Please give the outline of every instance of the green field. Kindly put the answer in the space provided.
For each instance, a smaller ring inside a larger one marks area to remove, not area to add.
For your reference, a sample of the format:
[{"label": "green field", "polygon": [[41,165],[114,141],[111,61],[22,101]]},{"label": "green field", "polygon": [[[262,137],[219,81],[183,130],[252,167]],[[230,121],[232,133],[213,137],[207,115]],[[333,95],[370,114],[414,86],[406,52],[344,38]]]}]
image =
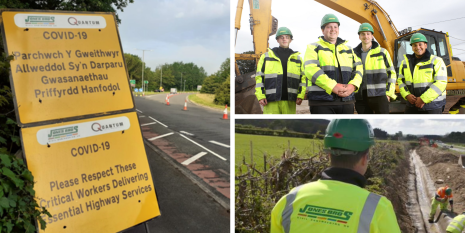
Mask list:
[{"label": "green field", "polygon": [[[235,165],[236,174],[240,174],[238,172],[239,166],[243,164],[243,160],[244,156],[247,164],[250,164],[251,159],[250,152],[250,143],[252,140],[253,146],[253,158],[257,168],[263,168],[264,159],[264,155],[266,152],[267,158],[275,158],[279,159],[287,148],[288,146],[288,142],[289,140],[291,149],[295,146],[299,155],[310,155],[319,152],[322,147],[322,140],[318,139],[311,139],[288,137],[267,136],[247,134],[235,134]],[[246,171],[245,166],[242,166],[243,172]]]}]

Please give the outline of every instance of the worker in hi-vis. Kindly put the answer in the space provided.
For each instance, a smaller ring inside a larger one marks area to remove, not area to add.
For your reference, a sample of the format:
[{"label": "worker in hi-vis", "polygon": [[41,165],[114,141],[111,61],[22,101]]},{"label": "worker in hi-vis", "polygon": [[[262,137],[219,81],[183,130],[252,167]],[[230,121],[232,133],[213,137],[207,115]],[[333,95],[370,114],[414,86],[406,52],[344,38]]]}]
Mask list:
[{"label": "worker in hi-vis", "polygon": [[304,58],[304,68],[305,74],[308,80],[307,94],[310,112],[312,114],[353,114],[355,101],[354,92],[357,92],[362,81],[363,71],[363,67],[359,58],[355,56],[352,48],[347,45],[348,42],[338,37],[340,23],[337,17],[333,14],[327,14],[322,18],[321,25],[322,35],[317,42],[309,44],[307,47]]},{"label": "worker in hi-vis", "polygon": [[463,212],[463,213],[457,216],[451,221],[446,229],[446,232],[449,233],[462,233],[463,229],[464,231],[465,223],[465,212]]},{"label": "worker in hi-vis", "polygon": [[266,53],[261,56],[257,66],[255,95],[263,109],[263,114],[296,114],[296,104],[300,105],[305,96],[306,80],[302,70],[302,62],[300,57],[300,53],[289,48],[289,46],[293,39],[291,31],[286,27],[281,27],[277,30],[276,39],[279,46],[272,49],[268,48]]},{"label": "worker in hi-vis", "polygon": [[367,169],[369,161],[369,150],[375,143],[373,129],[366,119],[336,119],[329,122],[324,140],[324,146],[330,158],[331,166],[322,172],[320,180],[301,185],[294,188],[277,202],[271,213],[271,233],[294,233],[307,232],[330,233],[336,232],[341,233],[401,233],[391,202],[385,197],[367,191],[364,187],[367,181],[364,175]]},{"label": "worker in hi-vis", "polygon": [[451,206],[451,212],[453,212],[453,200],[452,189],[447,186],[443,187],[440,187],[435,194],[435,195],[432,199],[431,207],[431,211],[429,217],[429,221],[431,224],[434,220],[434,215],[439,204],[441,211],[443,211],[447,210],[448,202]]},{"label": "worker in hi-vis", "polygon": [[373,35],[374,31],[372,26],[368,23],[362,23],[359,28],[358,32],[361,42],[358,46],[354,48],[354,53],[361,59],[363,66],[363,80],[359,90],[355,95],[356,100],[355,107],[358,114],[389,114],[389,102],[396,99],[395,91],[396,73],[389,52],[380,46],[377,42],[373,40]]},{"label": "worker in hi-vis", "polygon": [[410,39],[410,44],[414,53],[410,55],[405,54],[399,69],[399,75],[397,81],[399,85],[399,89],[402,96],[407,101],[404,113],[407,114],[441,114],[444,110],[446,102],[447,70],[444,62],[442,58],[431,54],[427,48],[428,41],[424,35],[420,33],[414,33]]}]

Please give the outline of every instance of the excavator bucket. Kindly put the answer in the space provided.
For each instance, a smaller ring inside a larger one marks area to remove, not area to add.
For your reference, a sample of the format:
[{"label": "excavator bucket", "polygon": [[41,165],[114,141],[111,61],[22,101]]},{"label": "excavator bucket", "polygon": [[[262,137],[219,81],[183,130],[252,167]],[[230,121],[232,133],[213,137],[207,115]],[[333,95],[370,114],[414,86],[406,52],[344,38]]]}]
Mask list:
[{"label": "excavator bucket", "polygon": [[459,162],[459,166],[460,164],[464,169],[465,167],[465,155],[460,155],[459,160],[458,164]]},{"label": "excavator bucket", "polygon": [[235,88],[235,114],[262,114],[262,110],[255,95],[255,72],[250,72],[236,77]]}]

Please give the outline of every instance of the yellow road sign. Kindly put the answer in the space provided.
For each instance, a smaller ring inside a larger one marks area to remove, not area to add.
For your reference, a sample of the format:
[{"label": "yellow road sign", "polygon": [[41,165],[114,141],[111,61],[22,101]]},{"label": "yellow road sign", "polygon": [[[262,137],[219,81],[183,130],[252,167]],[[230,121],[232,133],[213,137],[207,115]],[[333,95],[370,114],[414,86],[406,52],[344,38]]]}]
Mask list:
[{"label": "yellow road sign", "polygon": [[133,102],[122,51],[114,15],[110,13],[104,13],[64,12],[58,13],[50,11],[15,11],[5,10],[1,12],[3,34],[6,52],[15,58],[11,62],[11,81],[14,93],[18,121],[21,126],[26,124],[78,116],[82,116],[134,108]]},{"label": "yellow road sign", "polygon": [[142,138],[137,113],[127,113],[58,124],[26,128],[21,128],[21,135],[28,167],[34,176],[36,196],[39,206],[47,208],[53,217],[42,216],[47,223],[46,232],[82,232],[118,232],[153,218],[160,215],[159,208]]}]

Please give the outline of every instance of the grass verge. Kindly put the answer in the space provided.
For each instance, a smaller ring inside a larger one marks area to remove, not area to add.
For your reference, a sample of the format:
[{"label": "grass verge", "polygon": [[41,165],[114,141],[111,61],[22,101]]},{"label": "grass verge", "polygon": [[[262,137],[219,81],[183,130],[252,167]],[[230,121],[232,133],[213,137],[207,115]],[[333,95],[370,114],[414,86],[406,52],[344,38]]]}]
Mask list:
[{"label": "grass verge", "polygon": [[[188,96],[189,100],[197,104],[213,108],[221,110],[224,110],[224,105],[217,105],[213,102],[214,100],[214,94],[203,94],[197,93],[199,94],[193,94]],[[230,107],[228,105],[228,112],[230,111]]]}]

